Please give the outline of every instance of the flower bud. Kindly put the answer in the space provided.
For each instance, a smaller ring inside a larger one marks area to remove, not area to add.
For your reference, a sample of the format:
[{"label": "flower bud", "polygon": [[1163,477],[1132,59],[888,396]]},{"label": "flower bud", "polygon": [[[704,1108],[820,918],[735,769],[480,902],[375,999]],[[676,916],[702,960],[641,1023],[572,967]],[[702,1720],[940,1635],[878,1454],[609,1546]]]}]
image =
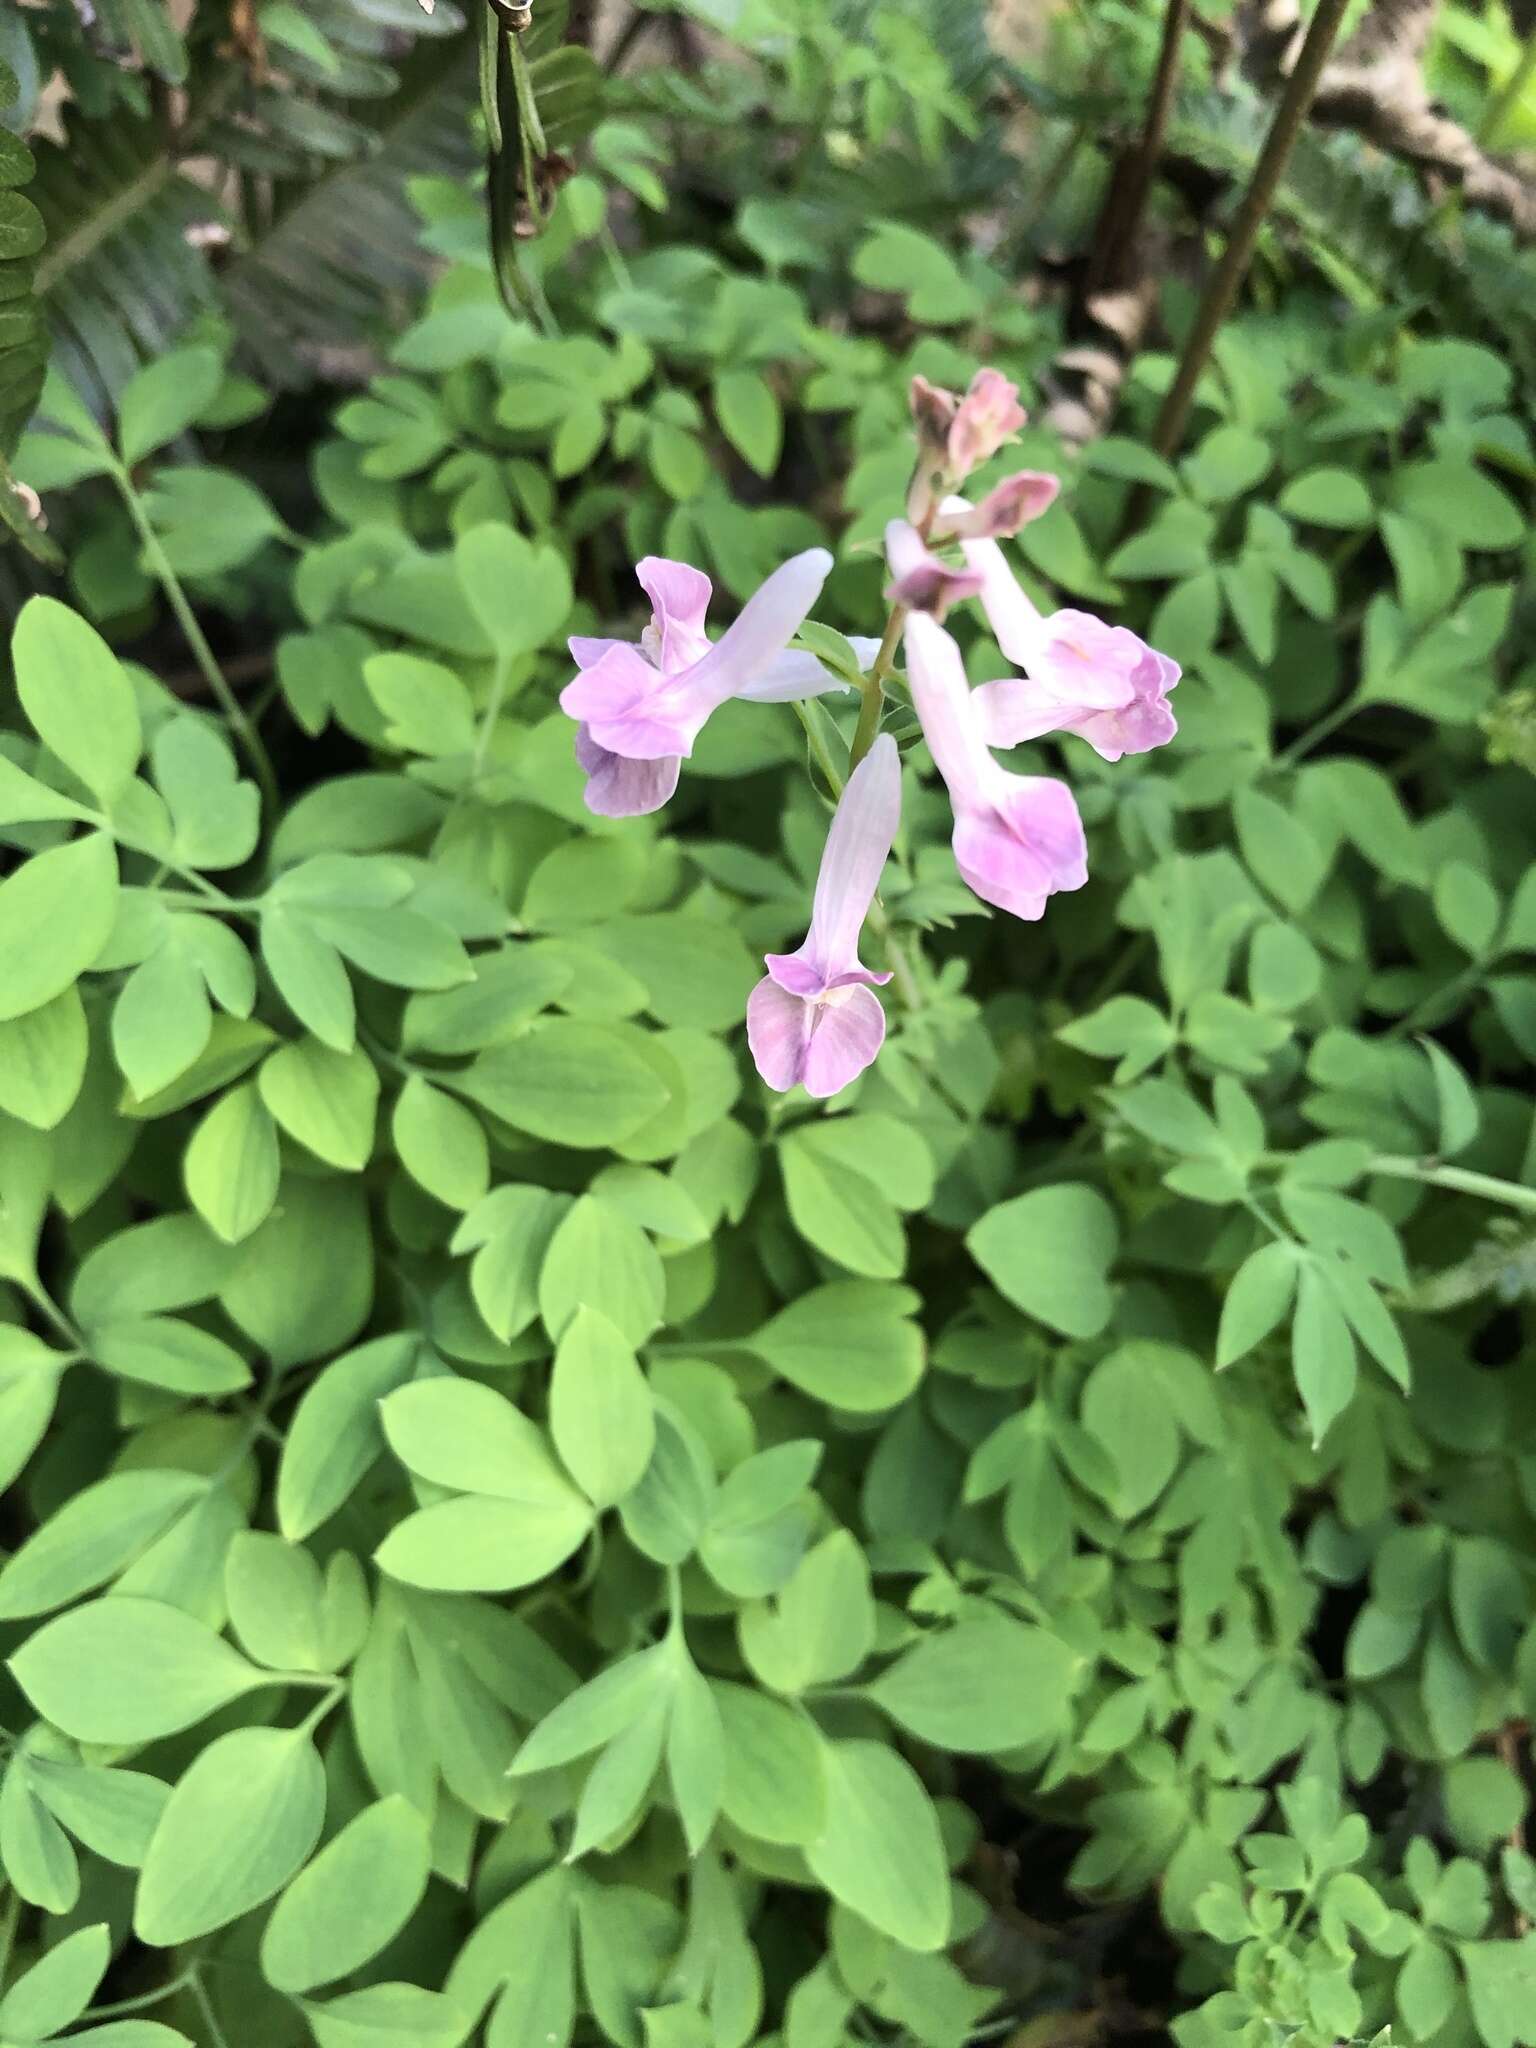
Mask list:
[{"label": "flower bud", "polygon": [[985,368],[977,373],[949,428],[947,444],[950,472],[958,482],[997,452],[1024,425],[1027,415],[1018,402],[1018,388],[995,369]]}]

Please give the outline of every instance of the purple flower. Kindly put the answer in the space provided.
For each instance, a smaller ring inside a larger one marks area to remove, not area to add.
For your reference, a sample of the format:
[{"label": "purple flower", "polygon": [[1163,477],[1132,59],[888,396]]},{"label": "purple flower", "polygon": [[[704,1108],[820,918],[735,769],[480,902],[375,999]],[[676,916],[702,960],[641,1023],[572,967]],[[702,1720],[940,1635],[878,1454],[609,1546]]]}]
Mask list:
[{"label": "purple flower", "polygon": [[969,566],[981,574],[980,600],[1002,651],[1026,672],[1024,677],[983,684],[976,692],[979,722],[988,746],[1010,747],[1054,731],[1071,731],[1085,739],[1109,762],[1165,744],[1178,730],[1166,696],[1180,679],[1180,666],[1124,627],[1110,625],[1091,614],[1068,608],[1042,617],[1019,585],[997,543],[989,539],[965,539],[960,546]]},{"label": "purple flower", "polygon": [[955,640],[926,614],[913,613],[905,625],[909,684],[928,747],[949,791],[956,816],[952,845],[963,880],[980,898],[1025,920],[1039,919],[1051,894],[1081,888],[1087,880],[1085,836],[1075,802],[1068,787],[1057,779],[1011,775],[993,760]]},{"label": "purple flower", "polygon": [[1022,471],[1003,479],[975,506],[959,498],[946,501],[934,532],[936,539],[994,539],[1014,536],[1023,526],[1044,515],[1060,493],[1060,478],[1050,473]]},{"label": "purple flower", "polygon": [[787,647],[819,594],[833,559],[824,549],[809,549],[768,577],[718,643],[710,644],[703,625],[712,585],[700,570],[652,556],[639,563],[636,575],[654,604],[653,618],[638,644],[578,637],[568,644],[581,672],[562,692],[561,707],[578,722],[577,759],[588,774],[587,807],[604,816],[632,816],[660,808],[676,788],[680,766],[710,714],[730,698],[759,686],[772,702],[837,686],[835,678],[805,658],[787,656]]},{"label": "purple flower", "polygon": [[886,554],[893,579],[883,593],[889,601],[910,609],[928,612],[942,620],[951,605],[980,593],[982,574],[973,568],[959,569],[948,567],[926,545],[916,528],[906,519],[890,520],[885,531]]},{"label": "purple flower", "polygon": [[759,1074],[770,1087],[782,1092],[802,1083],[810,1095],[825,1099],[849,1084],[876,1058],[885,1035],[885,1014],[870,985],[887,983],[891,975],[867,970],[859,961],[859,937],[899,824],[901,785],[899,756],[893,738],[881,734],[848,780],[831,822],[816,885],[809,934],[795,953],[765,956],[768,973],[750,995],[747,1010],[748,1042]]}]

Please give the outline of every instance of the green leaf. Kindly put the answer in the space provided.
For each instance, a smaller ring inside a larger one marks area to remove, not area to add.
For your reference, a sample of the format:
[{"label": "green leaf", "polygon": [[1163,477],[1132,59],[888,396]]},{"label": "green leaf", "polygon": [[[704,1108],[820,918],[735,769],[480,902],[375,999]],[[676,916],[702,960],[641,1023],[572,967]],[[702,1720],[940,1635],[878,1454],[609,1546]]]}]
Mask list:
[{"label": "green leaf", "polygon": [[0,883],[0,1022],[23,1016],[60,996],[102,952],[112,932],[118,905],[118,868],[112,842],[105,834],[93,833],[35,856]]},{"label": "green leaf", "polygon": [[1083,1390],[1082,1419],[1087,1432],[1108,1452],[1118,1480],[1111,1502],[1122,1517],[1129,1519],[1152,1505],[1177,1469],[1181,1448],[1178,1421],[1163,1374],[1164,1346],[1138,1340],[1115,1349],[1095,1366]]},{"label": "green leaf", "polygon": [[350,1052],[355,1042],[355,1006],[351,985],[339,952],[300,912],[269,903],[263,909],[260,934],[262,957],[280,994],[299,1022],[327,1045],[340,1052]]},{"label": "green leaf", "polygon": [[156,1601],[112,1595],[71,1610],[33,1633],[9,1662],[13,1677],[38,1713],[78,1742],[120,1747],[142,1744],[188,1727],[249,1690],[271,1681],[213,1632],[181,1610]]},{"label": "green leaf", "polygon": [[[584,1305],[572,1316],[559,1340],[550,1385],[550,1427],[556,1449],[579,1486],[598,1509],[613,1505],[640,1481],[652,1457],[656,1431],[654,1399],[630,1345],[604,1314]],[[4,1576],[0,1573],[0,1596],[3,1600]]]},{"label": "green leaf", "polygon": [[734,448],[761,477],[771,477],[778,465],[783,439],[782,411],[773,388],[761,374],[746,369],[721,372],[714,382],[715,412],[722,428]]},{"label": "green leaf", "polygon": [[725,1775],[722,1793],[723,1810],[731,1822],[762,1841],[800,1847],[817,1837],[825,1827],[825,1790],[821,1736],[811,1717],[753,1687],[712,1680],[725,1746]]},{"label": "green leaf", "polygon": [[538,1282],[548,1247],[567,1206],[566,1199],[541,1187],[511,1185],[496,1188],[470,1211],[451,1242],[452,1252],[476,1251],[470,1270],[471,1295],[488,1328],[503,1343],[511,1343],[538,1315]]},{"label": "green leaf", "polygon": [[855,1281],[816,1287],[780,1311],[751,1338],[751,1349],[781,1376],[827,1405],[856,1412],[873,1412],[893,1407],[909,1395],[923,1374],[924,1346],[921,1332],[909,1318],[918,1298],[907,1288],[875,1282]]},{"label": "green leaf", "polygon": [[153,953],[130,973],[112,1010],[112,1043],[114,1056],[137,1102],[143,1103],[170,1087],[194,1067],[209,1046],[213,1020],[203,975],[194,955],[173,925]]},{"label": "green leaf", "polygon": [[1500,550],[1519,546],[1527,524],[1517,504],[1504,490],[1467,461],[1446,455],[1403,465],[1393,473],[1392,492],[1398,509],[1471,550]]},{"label": "green leaf", "polygon": [[536,547],[504,524],[476,524],[458,537],[454,553],[454,568],[472,614],[502,658],[530,654],[553,639],[564,623],[571,605],[570,577],[562,557],[552,547]]},{"label": "green leaf", "polygon": [[1030,1191],[988,1211],[967,1233],[967,1249],[1005,1297],[1026,1314],[1067,1336],[1086,1337],[1096,1335],[1108,1323],[1114,1299],[1107,1277],[1119,1246],[1119,1232],[1114,1213],[1098,1192],[1080,1184],[1064,1184]]},{"label": "green leaf", "polygon": [[1301,1268],[1292,1334],[1292,1358],[1294,1374],[1315,1442],[1320,1443],[1331,1423],[1347,1408],[1355,1393],[1357,1374],[1355,1346],[1349,1323],[1320,1272],[1310,1264]]},{"label": "green leaf", "polygon": [[195,1325],[173,1317],[150,1316],[115,1319],[92,1325],[88,1333],[90,1356],[104,1368],[124,1378],[180,1394],[215,1396],[238,1390],[250,1383],[251,1370],[241,1355],[221,1339]]},{"label": "green leaf", "polygon": [[1062,1639],[998,1613],[961,1618],[954,1626],[928,1634],[865,1689],[866,1695],[911,1735],[940,1748],[965,1753],[990,1753],[1052,1739],[1068,1723],[1070,1694],[1082,1660]]},{"label": "green leaf", "polygon": [[304,2009],[318,2048],[455,2048],[464,2038],[468,2024],[467,2016],[444,1995],[406,1982],[377,1983],[319,2005],[306,2003]]},{"label": "green leaf", "polygon": [[0,1619],[40,1614],[74,1600],[117,1574],[154,1541],[179,1513],[206,1490],[206,1481],[193,1474],[169,1471],[131,1470],[114,1473],[69,1497],[0,1569]]},{"label": "green leaf", "polygon": [[425,1892],[429,1874],[429,1834],[424,1820],[406,1799],[394,1794],[362,1809],[289,1884],[273,1911],[261,1940],[261,1967],[269,1983],[293,1997],[352,1973],[377,1955],[411,1919]]},{"label": "green leaf", "polygon": [[1527,2048],[1530,2016],[1536,2009],[1536,1934],[1524,1934],[1521,1939],[1458,1943],[1474,2020],[1485,2048]]},{"label": "green leaf", "polygon": [[302,1541],[337,1512],[386,1447],[378,1410],[381,1399],[407,1380],[414,1369],[419,1342],[410,1334],[380,1337],[330,1362],[304,1393],[290,1422],[279,1462],[276,1497],[279,1526],[290,1542]]},{"label": "green leaf", "polygon": [[661,1260],[644,1230],[596,1196],[586,1195],[572,1203],[557,1225],[544,1256],[538,1283],[539,1313],[552,1338],[558,1340],[581,1307],[597,1310],[632,1347],[646,1342],[663,1318],[666,1280]]},{"label": "green leaf", "polygon": [[623,1498],[619,1508],[625,1531],[634,1546],[658,1564],[678,1565],[691,1555],[707,1529],[714,1493],[714,1478],[708,1455],[700,1436],[678,1416],[658,1408],[656,1419],[656,1440],[650,1462],[638,1484]]},{"label": "green leaf", "polygon": [[577,1499],[555,1460],[543,1432],[503,1395],[474,1381],[446,1375],[412,1382],[389,1394],[379,1406],[388,1446],[407,1468],[433,1485],[482,1494],[558,1511]]},{"label": "green leaf", "polygon": [[712,1832],[721,1807],[725,1769],[724,1737],[720,1715],[711,1686],[687,1658],[678,1636],[677,1672],[666,1741],[666,1770],[690,1855],[697,1858]]},{"label": "green leaf", "polygon": [[240,780],[234,755],[226,736],[198,718],[184,716],[171,719],[157,730],[151,748],[154,777],[170,811],[174,829],[174,855],[182,865],[202,870],[235,867],[248,860],[256,847],[260,828],[260,795],[254,783]]},{"label": "green leaf", "polygon": [[1217,1341],[1216,1364],[1219,1371],[1247,1355],[1285,1319],[1296,1291],[1298,1268],[1296,1251],[1289,1242],[1275,1241],[1262,1245],[1245,1259],[1224,1295]]},{"label": "green leaf", "polygon": [[1283,805],[1254,788],[1243,788],[1236,797],[1233,814],[1243,858],[1258,881],[1289,910],[1296,914],[1304,910],[1316,895],[1326,872],[1327,862],[1313,834]]},{"label": "green leaf", "polygon": [[564,1501],[554,1502],[467,1495],[420,1510],[395,1525],[374,1556],[380,1570],[405,1584],[442,1592],[502,1592],[533,1584],[555,1572],[584,1541],[591,1527],[591,1510],[572,1488]]},{"label": "green leaf", "polygon": [[52,598],[39,595],[28,600],[17,619],[12,645],[17,691],[29,721],[50,750],[71,770],[103,806],[109,806],[129,784],[140,757],[142,741],[136,698],[119,661],[97,631],[79,615]]},{"label": "green leaf", "polygon": [[910,316],[916,321],[941,327],[962,325],[982,311],[981,294],[967,280],[947,250],[939,242],[902,222],[884,221],[854,253],[852,268],[857,282],[873,290],[903,294]]},{"label": "green leaf", "polygon": [[13,1326],[0,1325],[0,1491],[9,1487],[27,1463],[46,1430],[54,1410],[59,1383],[69,1361],[30,1332]]},{"label": "green leaf", "polygon": [[421,1187],[448,1208],[469,1210],[486,1195],[490,1177],[489,1147],[484,1128],[472,1112],[420,1074],[410,1075],[394,1107],[391,1134],[401,1165]]},{"label": "green leaf", "polygon": [[84,1012],[78,993],[72,986],[35,1010],[0,1024],[0,1110],[40,1130],[53,1130],[74,1104],[83,1082],[89,1049],[89,1036]]},{"label": "green leaf", "polygon": [[8,2039],[26,2042],[41,2041],[80,2019],[106,1970],[111,1950],[109,1931],[104,1922],[77,1929],[48,1950],[40,1960],[22,1974],[0,2000],[0,2029]]},{"label": "green leaf", "polygon": [[905,1947],[925,1954],[945,1947],[950,1935],[950,1888],[942,1840],[933,1806],[912,1768],[889,1747],[862,1739],[828,1743],[825,1748],[826,1828],[803,1852],[814,1877],[840,1902]]},{"label": "green leaf", "polygon": [[371,1157],[379,1086],[378,1074],[370,1057],[360,1049],[342,1053],[313,1037],[277,1048],[262,1064],[257,1083],[261,1101],[279,1127],[318,1157],[345,1171],[361,1171]]},{"label": "green leaf", "polygon": [[[565,1021],[557,1026],[535,1027],[525,1038],[482,1055],[459,1079],[460,1088],[502,1120],[547,1142],[591,1150],[622,1143],[658,1114],[667,1102],[667,1092],[629,1035],[612,1026]],[[5,885],[0,885],[0,913]]]},{"label": "green leaf", "polygon": [[79,1863],[72,1846],[55,1819],[33,1791],[30,1767],[24,1758],[13,1758],[0,1780],[0,1860],[18,1897],[54,1915],[71,1912],[80,1895]]},{"label": "green leaf", "polygon": [[323,1826],[326,1798],[324,1769],[305,1730],[253,1726],[222,1735],[201,1752],[176,1784],[149,1847],[135,1898],[134,1929],[140,1940],[157,1947],[175,1946],[198,1938],[241,1917],[278,1891],[313,1852]]},{"label": "green leaf", "polygon": [[874,1646],[875,1622],[868,1561],[850,1533],[838,1529],[808,1552],[772,1603],[761,1602],[742,1610],[738,1625],[743,1653],[756,1676],[777,1691],[796,1694],[814,1685],[829,1684],[853,1674]]},{"label": "green leaf", "polygon": [[1481,1124],[1481,1112],[1477,1096],[1463,1071],[1438,1044],[1426,1037],[1419,1039],[1433,1070],[1438,1113],[1438,1154],[1445,1158],[1453,1157],[1474,1141]]},{"label": "green leaf", "polygon": [[472,753],[475,742],[475,723],[471,698],[463,682],[448,668],[412,654],[398,651],[371,656],[362,666],[367,689],[386,720],[385,740],[392,747],[432,758]]},{"label": "green leaf", "polygon": [[811,1247],[853,1272],[871,1279],[898,1279],[906,1265],[906,1238],[899,1216],[874,1177],[868,1176],[817,1140],[822,1130],[837,1128],[812,1121],[791,1131],[781,1143],[780,1154],[788,1209],[797,1231]]},{"label": "green leaf", "polygon": [[1332,528],[1353,529],[1370,525],[1375,517],[1374,504],[1367,489],[1358,476],[1347,470],[1325,466],[1306,471],[1296,476],[1286,485],[1278,500],[1279,511],[1303,522]]},{"label": "green leaf", "polygon": [[187,1148],[183,1167],[188,1198],[212,1230],[227,1244],[237,1244],[250,1236],[267,1217],[276,1198],[280,1179],[280,1155],[273,1121],[254,1084],[245,1083],[221,1097],[202,1119]]},{"label": "green leaf", "polygon": [[145,365],[130,378],[120,394],[118,408],[118,444],[124,463],[131,467],[184,433],[210,405],[224,378],[224,364],[212,349],[194,347],[173,351]]}]

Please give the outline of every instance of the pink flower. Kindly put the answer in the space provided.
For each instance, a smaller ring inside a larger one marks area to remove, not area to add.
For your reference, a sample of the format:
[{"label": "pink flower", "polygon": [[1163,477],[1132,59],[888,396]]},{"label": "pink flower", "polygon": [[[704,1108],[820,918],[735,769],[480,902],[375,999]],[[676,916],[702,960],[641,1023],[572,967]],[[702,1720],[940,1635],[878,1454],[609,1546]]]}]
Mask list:
[{"label": "pink flower", "polygon": [[1014,536],[1022,526],[1044,515],[1060,492],[1060,478],[1048,473],[1021,471],[1003,480],[976,506],[957,499],[947,500],[933,534],[936,539],[992,539]]},{"label": "pink flower", "polygon": [[[1042,617],[1019,585],[995,540],[964,538],[960,546],[969,566],[981,574],[980,600],[1002,651],[1026,672],[1025,677],[983,684],[976,693],[980,726],[989,746],[1008,747],[1051,732],[1071,731],[1085,739],[1109,762],[1165,744],[1178,730],[1166,696],[1180,679],[1180,666],[1124,627],[1110,625],[1091,614],[1067,608]],[[963,502],[950,499],[944,512]]]},{"label": "pink flower", "polygon": [[928,549],[915,527],[905,519],[890,520],[885,530],[886,554],[893,579],[883,592],[887,599],[908,608],[928,612],[942,620],[951,605],[981,592],[982,574],[970,567],[963,570],[949,567]]},{"label": "pink flower", "polygon": [[901,784],[898,750],[890,735],[880,735],[847,782],[831,822],[816,884],[809,935],[795,953],[766,956],[767,975],[753,990],[746,1009],[749,1046],[760,1075],[771,1088],[782,1092],[802,1083],[810,1095],[825,1099],[849,1084],[876,1058],[885,1035],[885,1014],[870,985],[886,983],[891,975],[867,970],[859,961],[859,938],[899,824]]},{"label": "pink flower", "polygon": [[996,453],[1025,423],[1027,415],[1018,402],[1018,388],[995,369],[985,367],[976,374],[950,425],[947,442],[950,472],[957,482]]},{"label": "pink flower", "polygon": [[768,577],[718,643],[710,644],[703,625],[712,587],[707,576],[685,564],[650,557],[638,564],[637,575],[655,610],[639,644],[577,636],[568,644],[581,672],[561,693],[562,708],[578,722],[577,756],[588,775],[587,807],[602,815],[630,817],[664,805],[676,787],[679,769],[711,712],[734,696],[759,690],[776,702],[838,686],[835,678],[805,657],[790,656],[786,649],[819,594],[833,560],[826,550],[813,548],[792,559]]},{"label": "pink flower", "polygon": [[1081,888],[1087,880],[1085,836],[1075,802],[1067,785],[1053,778],[1016,776],[1006,771],[992,757],[956,643],[947,631],[923,613],[912,613],[905,626],[909,684],[929,750],[949,791],[956,815],[952,846],[963,879],[980,898],[1025,920],[1039,919],[1051,894]]}]

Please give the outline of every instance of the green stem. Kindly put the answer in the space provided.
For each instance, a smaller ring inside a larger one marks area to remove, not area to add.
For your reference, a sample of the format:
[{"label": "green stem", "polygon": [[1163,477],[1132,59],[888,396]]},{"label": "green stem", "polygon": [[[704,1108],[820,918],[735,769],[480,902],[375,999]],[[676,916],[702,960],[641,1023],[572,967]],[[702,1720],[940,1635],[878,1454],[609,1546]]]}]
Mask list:
[{"label": "green stem", "polygon": [[1288,770],[1352,717],[1362,704],[1362,694],[1357,690],[1348,696],[1305,731],[1270,763],[1270,772],[1282,772]]},{"label": "green stem", "polygon": [[493,672],[492,682],[476,741],[470,780],[472,784],[478,782],[484,768],[492,734],[504,704],[509,678],[509,661],[505,655],[498,654]]},{"label": "green stem", "polygon": [[794,701],[792,706],[806,734],[808,743],[835,797],[840,797],[844,786],[844,778],[836,767],[814,717],[802,701]]},{"label": "green stem", "polygon": [[173,1996],[179,1991],[192,1985],[198,1973],[194,1965],[155,1990],[108,2004],[92,2006],[82,2017],[95,2021],[109,2019],[146,2009]]},{"label": "green stem", "polygon": [[1387,1155],[1372,1158],[1368,1171],[1384,1177],[1408,1180],[1473,1196],[1536,1215],[1536,1190],[1501,1178],[1426,1160]]},{"label": "green stem", "polygon": [[195,1969],[190,1976],[189,1987],[201,2010],[209,2032],[208,2048],[229,2048],[228,2040],[221,2027],[200,1975]]},{"label": "green stem", "polygon": [[76,1355],[81,1355],[83,1350],[83,1336],[40,1284],[23,1281],[18,1283],[36,1309],[71,1346]]},{"label": "green stem", "polygon": [[1197,388],[1217,338],[1250,267],[1262,225],[1270,209],[1343,18],[1349,0],[1318,0],[1294,69],[1287,81],[1266,140],[1218,263],[1208,283],[1175,376],[1158,415],[1151,442],[1155,450],[1166,458],[1173,454],[1181,441]]},{"label": "green stem", "polygon": [[277,784],[272,764],[262,740],[226,680],[129,475],[125,468],[115,468],[114,477],[141,542],[147,563],[161,586],[202,675],[230,726],[242,744],[255,773],[267,814],[275,819],[278,806]]}]

